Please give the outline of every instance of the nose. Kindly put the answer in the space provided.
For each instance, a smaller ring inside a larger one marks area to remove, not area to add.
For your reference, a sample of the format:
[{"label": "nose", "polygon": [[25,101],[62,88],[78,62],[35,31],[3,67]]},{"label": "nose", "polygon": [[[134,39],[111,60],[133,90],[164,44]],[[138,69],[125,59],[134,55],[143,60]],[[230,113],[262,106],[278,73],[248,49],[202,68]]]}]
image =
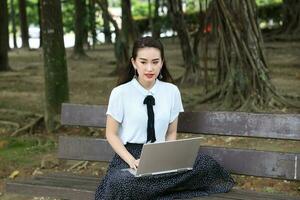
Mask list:
[{"label": "nose", "polygon": [[146,67],[147,72],[148,71],[152,71],[153,69],[153,65],[152,67],[151,63],[148,63]]}]

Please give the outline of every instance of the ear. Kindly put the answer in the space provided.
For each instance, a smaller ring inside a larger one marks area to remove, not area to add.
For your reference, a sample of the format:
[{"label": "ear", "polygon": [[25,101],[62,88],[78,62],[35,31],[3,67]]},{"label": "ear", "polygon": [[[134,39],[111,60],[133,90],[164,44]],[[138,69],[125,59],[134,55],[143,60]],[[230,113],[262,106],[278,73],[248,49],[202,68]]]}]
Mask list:
[{"label": "ear", "polygon": [[162,60],[160,68],[162,69],[162,68],[164,64],[164,60]]},{"label": "ear", "polygon": [[136,69],[137,69],[135,65],[135,61],[132,57],[130,60],[135,70]]}]

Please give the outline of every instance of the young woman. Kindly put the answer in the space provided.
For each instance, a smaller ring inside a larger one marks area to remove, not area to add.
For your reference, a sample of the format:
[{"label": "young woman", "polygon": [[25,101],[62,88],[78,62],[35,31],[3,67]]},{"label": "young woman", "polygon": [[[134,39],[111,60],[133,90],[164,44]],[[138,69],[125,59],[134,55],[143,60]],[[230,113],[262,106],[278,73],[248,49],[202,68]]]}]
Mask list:
[{"label": "young woman", "polygon": [[96,190],[95,200],[106,199],[131,199],[160,199],[189,198],[206,195],[213,193],[227,192],[232,188],[234,182],[229,173],[210,157],[202,154],[198,155],[192,171],[173,173],[144,177],[135,177],[128,172],[119,170],[129,167],[137,170],[139,163],[139,158],[143,144],[149,142],[158,142],[172,140],[176,140],[177,130],[177,122],[179,113],[184,111],[179,90],[172,82],[172,79],[166,65],[163,46],[160,41],[149,37],[145,37],[137,40],[134,44],[132,52],[132,56],[128,66],[127,73],[119,81],[119,85],[112,90],[109,101],[107,113],[106,132],[106,136],[109,143],[116,153],[109,166],[106,175]]}]

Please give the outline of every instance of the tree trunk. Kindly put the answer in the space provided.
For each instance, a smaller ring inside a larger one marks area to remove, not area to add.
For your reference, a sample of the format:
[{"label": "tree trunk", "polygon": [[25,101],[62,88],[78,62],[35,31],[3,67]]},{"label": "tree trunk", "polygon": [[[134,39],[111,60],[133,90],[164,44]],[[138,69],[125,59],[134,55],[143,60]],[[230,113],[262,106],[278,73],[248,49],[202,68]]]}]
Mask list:
[{"label": "tree trunk", "polygon": [[121,1],[122,11],[122,31],[124,35],[125,39],[126,42],[127,40],[127,45],[126,45],[129,51],[129,46],[136,40],[138,36],[138,32],[133,20],[131,10],[131,0],[123,0]]},{"label": "tree trunk", "polygon": [[14,48],[18,48],[17,44],[16,33],[16,28],[15,13],[15,8],[13,2],[13,0],[10,0],[11,14],[12,29],[13,35],[13,40]]},{"label": "tree trunk", "polygon": [[[106,16],[106,13],[105,15],[103,11],[102,16],[104,24],[104,31],[105,39],[105,43],[112,43],[111,39],[111,35],[110,24],[109,20]],[[107,10],[108,8],[108,1],[106,0],[102,1],[104,2],[104,5]]]},{"label": "tree trunk", "polygon": [[200,75],[199,64],[197,58],[192,49],[192,48],[189,35],[187,29],[186,24],[183,17],[182,7],[182,3],[181,0],[169,0],[169,11],[171,19],[174,29],[177,32],[181,47],[184,63],[184,65],[186,69],[184,74],[181,78],[180,83],[183,84],[196,84],[200,83]]},{"label": "tree trunk", "polygon": [[95,0],[89,0],[89,24],[90,30],[92,37],[92,46],[94,50],[95,48],[95,47],[97,40],[96,28],[95,13],[96,12],[95,7]]},{"label": "tree trunk", "polygon": [[86,7],[85,0],[75,0],[75,26],[74,24],[75,30],[75,44],[73,54],[72,58],[73,57],[74,59],[78,59],[86,56],[83,46],[85,41],[86,36],[85,31],[85,27],[86,11]]},{"label": "tree trunk", "polygon": [[27,18],[26,5],[26,1],[24,0],[19,0],[19,8],[20,22],[21,30],[22,46],[24,48],[29,48],[29,40],[28,27]]},{"label": "tree trunk", "polygon": [[277,94],[274,87],[270,81],[268,68],[263,51],[263,42],[257,19],[255,0],[246,0],[242,1],[236,0],[214,0],[212,5],[214,9],[212,13],[216,15],[216,25],[214,25],[217,39],[217,67],[220,68],[217,79],[217,87],[208,94],[204,99],[205,101],[210,100],[217,100],[222,108],[233,110],[238,109],[248,111],[256,111],[265,107],[281,104],[286,102],[281,96]]},{"label": "tree trunk", "polygon": [[283,25],[282,27],[283,33],[288,34],[295,35],[300,33],[300,1],[298,0],[283,0]]},{"label": "tree trunk", "polygon": [[40,35],[39,33],[40,45],[38,46],[42,47],[43,43],[42,30],[41,14],[41,3],[40,5],[41,0],[38,0],[37,6],[38,12],[39,21]]},{"label": "tree trunk", "polygon": [[126,41],[122,31],[120,31],[119,26],[118,28],[117,22],[113,19],[105,5],[105,0],[97,0],[97,1],[101,8],[103,12],[106,16],[105,16],[113,25],[115,29],[116,39],[115,38],[114,49],[115,57],[117,62],[116,65],[117,65],[115,70],[110,74],[112,75],[116,75],[120,73],[124,73],[124,71],[127,65],[128,65],[129,59],[128,49],[126,45],[127,45]]},{"label": "tree trunk", "polygon": [[0,27],[0,71],[7,71],[9,70],[8,57],[8,39],[9,41],[8,34],[8,12],[7,1],[5,0],[1,0],[0,3],[0,22],[1,20]]},{"label": "tree trunk", "polygon": [[159,0],[155,0],[155,5],[154,14],[152,28],[152,37],[157,39],[160,38],[160,34],[161,24],[159,20],[159,13],[158,15],[159,7]]},{"label": "tree trunk", "polygon": [[153,25],[152,10],[152,4],[151,0],[148,0],[148,15],[149,25],[149,29],[152,30],[153,29]]},{"label": "tree trunk", "polygon": [[45,85],[45,122],[47,130],[51,132],[56,129],[60,119],[61,103],[69,101],[69,95],[68,80],[66,60],[66,56],[63,37],[63,29],[62,20],[61,5],[60,0],[41,0],[41,10],[43,33],[43,45],[44,63]]},{"label": "tree trunk", "polygon": [[[208,5],[209,5],[207,1],[203,2],[204,1],[200,0],[198,1],[199,5],[198,22],[198,27],[195,33],[193,34],[194,38],[193,44],[193,48],[194,56],[195,54],[197,60],[200,60],[200,53],[202,54],[203,60],[202,58],[203,64],[202,71],[204,72],[203,75],[203,82],[205,94],[208,90],[208,83],[209,79],[208,74],[208,43],[210,35],[211,34],[207,33],[209,25],[208,21],[208,17],[206,17],[206,15],[210,15],[211,9],[209,9]],[[201,52],[199,52],[199,47],[201,42]],[[203,5],[204,2],[204,6]]]}]

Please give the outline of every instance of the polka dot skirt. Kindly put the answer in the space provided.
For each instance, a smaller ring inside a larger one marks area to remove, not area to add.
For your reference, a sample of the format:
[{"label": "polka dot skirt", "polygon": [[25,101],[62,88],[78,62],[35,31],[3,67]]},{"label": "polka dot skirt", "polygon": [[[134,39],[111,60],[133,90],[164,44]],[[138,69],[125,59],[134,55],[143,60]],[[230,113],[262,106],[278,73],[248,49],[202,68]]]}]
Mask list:
[{"label": "polka dot skirt", "polygon": [[[128,168],[128,165],[116,154],[113,158],[108,168],[106,175],[102,180],[96,191],[95,200],[118,200],[116,199],[128,200],[167,199],[180,199],[191,198],[201,196],[205,196],[210,194],[227,192],[234,186],[234,181],[228,172],[209,156],[199,153],[194,164],[193,170],[185,172],[171,173],[151,176],[139,177],[135,177],[127,171],[122,171],[119,169]],[[125,146],[130,153],[136,158],[139,158],[143,144],[127,144]]]}]

